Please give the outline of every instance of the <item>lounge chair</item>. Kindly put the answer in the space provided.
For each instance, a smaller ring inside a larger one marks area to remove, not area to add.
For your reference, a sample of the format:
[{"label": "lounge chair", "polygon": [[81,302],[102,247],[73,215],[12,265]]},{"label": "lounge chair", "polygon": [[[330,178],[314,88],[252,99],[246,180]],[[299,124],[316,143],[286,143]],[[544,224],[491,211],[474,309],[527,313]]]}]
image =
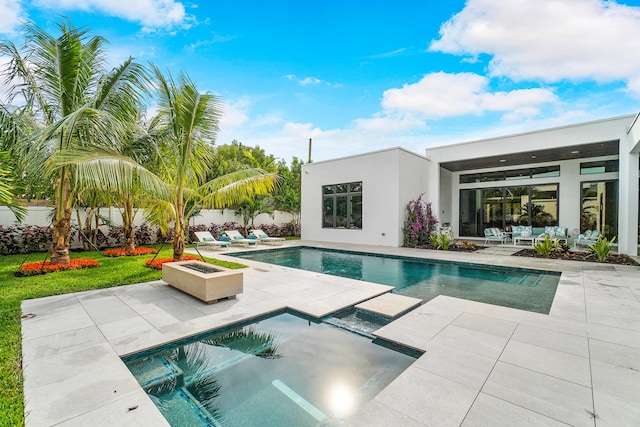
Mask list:
[{"label": "lounge chair", "polygon": [[257,239],[248,239],[241,235],[238,231],[234,230],[225,230],[224,233],[230,240],[232,244],[244,246],[251,246],[257,244]]},{"label": "lounge chair", "polygon": [[509,238],[508,234],[502,231],[495,227],[492,227],[484,229],[485,239],[485,245],[490,241],[498,241],[501,243],[505,243]]},{"label": "lounge chair", "polygon": [[206,231],[200,232],[194,232],[197,240],[194,244],[195,244],[196,248],[203,246],[207,248],[216,250],[217,249],[227,249],[229,245],[227,242],[218,241],[214,237],[210,232]]},{"label": "lounge chair", "polygon": [[262,243],[276,245],[282,245],[282,244],[285,240],[284,238],[280,237],[271,237],[269,236],[260,229],[255,229],[252,231],[252,235],[255,236],[258,241]]},{"label": "lounge chair", "polygon": [[578,235],[574,240],[574,250],[579,244],[584,245],[590,245],[595,243],[599,240],[600,234],[598,230],[586,230],[585,232]]}]

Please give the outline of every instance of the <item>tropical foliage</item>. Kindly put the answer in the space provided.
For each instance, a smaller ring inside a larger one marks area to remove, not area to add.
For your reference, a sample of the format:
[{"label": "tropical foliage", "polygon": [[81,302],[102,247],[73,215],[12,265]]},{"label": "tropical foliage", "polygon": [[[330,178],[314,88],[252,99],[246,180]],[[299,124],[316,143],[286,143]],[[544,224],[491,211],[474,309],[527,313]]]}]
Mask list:
[{"label": "tropical foliage", "polygon": [[559,240],[546,235],[545,235],[543,239],[538,240],[534,245],[534,248],[540,256],[548,256],[554,252],[560,249],[559,246]]},{"label": "tropical foliage", "polygon": [[[134,221],[138,209],[144,206],[148,221],[157,226],[172,240],[175,260],[183,257],[187,219],[203,208],[237,207],[251,221],[258,212],[270,212],[276,207],[276,198],[268,196],[278,189],[279,171],[287,172],[286,181],[295,190],[292,195],[277,199],[289,212],[299,212],[299,174],[293,179],[286,167],[259,147],[247,147],[235,140],[228,146],[214,147],[222,107],[221,100],[209,93],[202,93],[184,71],[175,79],[152,65],[148,69],[129,59],[111,71],[106,70],[105,40],[65,20],[58,25],[58,35],[54,36],[31,23],[24,26],[25,45],[19,48],[9,42],[0,43],[0,55],[8,58],[7,65],[1,71],[10,90],[7,104],[0,104],[0,203],[11,207],[19,218],[23,213],[16,197],[44,197],[51,200],[54,210],[49,240],[52,264],[70,263],[69,246],[74,227],[86,249],[103,248],[111,239],[98,229],[104,225],[111,226],[110,222],[98,214],[102,206],[117,206],[120,210],[123,222],[122,233],[124,251],[132,253],[135,248],[137,232]],[[144,107],[152,88],[156,89],[157,113],[152,119],[144,116]],[[72,210],[81,207],[86,211],[83,218],[76,209],[77,227],[71,225]]]},{"label": "tropical foliage", "polygon": [[169,198],[154,200],[149,218],[155,223],[165,228],[172,222],[174,235],[173,243],[174,259],[181,260],[184,252],[186,219],[190,216],[193,210],[200,207],[215,208],[229,206],[256,195],[267,194],[275,190],[278,179],[277,175],[257,168],[240,170],[206,181],[207,174],[213,161],[208,148],[214,141],[218,128],[218,121],[222,113],[219,99],[208,93],[200,93],[195,84],[186,74],[181,73],[176,81],[170,74],[165,75],[155,66],[153,71],[158,89],[159,111],[152,124],[163,157],[159,174],[169,188]]},{"label": "tropical foliage", "polygon": [[616,238],[615,236],[609,240],[605,237],[601,235],[597,242],[593,244],[589,245],[589,247],[594,254],[595,254],[598,261],[602,262],[606,261],[609,257],[612,247],[613,243],[615,242]]},{"label": "tropical foliage", "polygon": [[19,132],[13,135],[12,155],[21,160],[21,166],[32,179],[53,179],[54,216],[52,223],[52,238],[51,257],[53,265],[70,263],[69,250],[71,214],[75,199],[72,183],[78,171],[73,166],[52,161],[58,154],[68,150],[100,148],[106,149],[125,139],[137,115],[146,87],[146,70],[130,58],[121,65],[107,72],[104,48],[105,40],[98,36],[89,36],[87,30],[75,28],[71,23],[64,21],[58,25],[60,35],[56,38],[34,24],[25,24],[24,29],[25,44],[20,50],[11,42],[0,43],[0,55],[8,57],[9,61],[3,73],[10,84],[10,99],[20,96],[24,97],[25,103],[11,112],[15,123],[31,119],[30,132]]}]

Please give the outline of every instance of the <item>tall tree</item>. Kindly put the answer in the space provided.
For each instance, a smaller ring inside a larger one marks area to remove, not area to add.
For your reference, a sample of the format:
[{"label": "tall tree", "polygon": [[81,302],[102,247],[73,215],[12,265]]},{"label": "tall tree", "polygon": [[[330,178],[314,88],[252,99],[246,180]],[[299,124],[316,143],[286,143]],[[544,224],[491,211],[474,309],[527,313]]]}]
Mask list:
[{"label": "tall tree", "polygon": [[294,235],[300,235],[300,229],[301,195],[301,168],[304,162],[294,156],[290,167],[288,167],[284,161],[280,162],[278,166],[278,173],[282,177],[282,184],[273,196],[273,207],[279,211],[288,212],[293,216],[293,229]]},{"label": "tall tree", "polygon": [[25,42],[21,52],[12,42],[0,43],[0,54],[11,59],[3,71],[6,81],[11,82],[10,95],[23,95],[27,103],[22,109],[28,109],[37,122],[36,131],[18,135],[17,142],[19,157],[28,171],[38,171],[54,179],[54,210],[52,230],[51,262],[63,264],[69,263],[70,222],[74,199],[72,183],[77,169],[73,165],[52,161],[59,153],[80,148],[87,150],[113,147],[125,138],[137,116],[137,112],[144,94],[146,79],[144,68],[130,58],[109,72],[105,68],[106,58],[103,48],[105,40],[98,36],[89,37],[88,30],[75,28],[70,22],[64,21],[57,25],[61,35],[54,37],[32,23],[24,26]]},{"label": "tall tree", "polygon": [[153,72],[156,78],[158,91],[158,113],[153,122],[162,155],[163,165],[162,177],[170,189],[170,198],[164,201],[157,200],[156,208],[152,213],[155,222],[161,224],[173,223],[174,238],[173,243],[174,259],[181,260],[184,252],[186,221],[192,210],[199,207],[218,208],[235,204],[246,198],[269,193],[277,187],[278,175],[258,168],[251,168],[237,171],[206,181],[207,175],[215,161],[211,154],[210,145],[214,143],[218,128],[218,122],[222,112],[222,105],[218,98],[209,93],[200,93],[195,84],[185,73],[181,73],[176,82],[169,73],[166,77],[157,67],[153,67]]}]

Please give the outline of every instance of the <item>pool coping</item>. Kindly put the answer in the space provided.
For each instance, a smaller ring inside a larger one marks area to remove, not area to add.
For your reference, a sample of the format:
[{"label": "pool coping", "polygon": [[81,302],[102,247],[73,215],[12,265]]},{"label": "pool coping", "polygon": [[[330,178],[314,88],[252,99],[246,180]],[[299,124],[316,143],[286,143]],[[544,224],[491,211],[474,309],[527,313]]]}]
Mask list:
[{"label": "pool coping", "polygon": [[[375,333],[383,338],[427,352],[382,392],[354,419],[353,425],[425,425],[427,419],[440,425],[473,425],[493,413],[492,425],[512,425],[515,417],[549,425],[560,422],[576,425],[620,424],[639,417],[634,405],[640,395],[640,268],[633,267],[464,253],[298,241],[286,245],[301,245],[454,261],[562,272],[549,316],[441,296],[404,315]],[[170,288],[160,281],[23,301],[22,311],[36,316],[22,321],[26,426],[62,426],[85,425],[97,421],[113,425],[168,425],[126,368],[120,357],[160,344],[288,308],[318,317],[387,292],[390,287],[243,260],[250,267],[245,270],[245,292],[236,300],[224,301],[210,306]],[[540,392],[555,387],[567,391],[559,397]],[[216,258],[237,260],[217,251]]]}]

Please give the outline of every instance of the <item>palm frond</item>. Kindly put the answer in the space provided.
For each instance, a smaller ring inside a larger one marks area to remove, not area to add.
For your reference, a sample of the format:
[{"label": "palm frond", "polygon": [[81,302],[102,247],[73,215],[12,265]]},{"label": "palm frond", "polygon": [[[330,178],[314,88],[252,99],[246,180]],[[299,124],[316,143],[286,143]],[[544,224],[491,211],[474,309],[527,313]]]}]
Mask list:
[{"label": "palm frond", "polygon": [[163,180],[150,171],[127,156],[109,149],[89,148],[80,147],[75,149],[61,150],[51,159],[50,164],[55,168],[71,165],[75,167],[75,181],[80,187],[84,186],[107,192],[132,192],[139,188],[153,196],[165,199],[169,198],[169,189]]},{"label": "palm frond", "polygon": [[245,199],[260,195],[268,194],[276,190],[281,178],[278,174],[273,173],[269,173],[261,169],[247,169],[228,174],[210,181],[205,184],[198,189],[198,194],[202,195],[201,203],[204,207],[211,208],[221,208],[235,205]]}]

